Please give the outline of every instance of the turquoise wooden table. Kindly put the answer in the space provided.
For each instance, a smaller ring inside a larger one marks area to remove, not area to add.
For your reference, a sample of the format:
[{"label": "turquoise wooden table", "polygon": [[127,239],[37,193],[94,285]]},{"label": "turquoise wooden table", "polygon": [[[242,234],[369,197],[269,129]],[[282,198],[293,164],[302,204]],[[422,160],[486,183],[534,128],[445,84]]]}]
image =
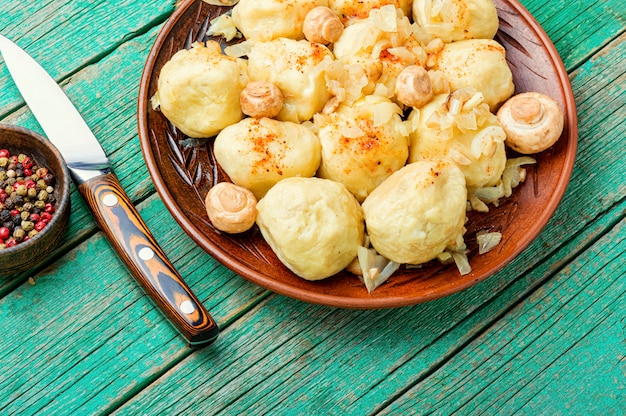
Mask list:
[{"label": "turquoise wooden table", "polygon": [[[39,414],[254,414],[438,414],[621,415],[626,413],[626,158],[626,6],[623,0],[521,1],[542,25],[557,48],[569,74],[577,106],[579,137],[577,158],[569,187],[556,213],[539,237],[511,264],[482,283],[448,297],[415,306],[380,310],[348,310],[310,304],[266,291],[230,271],[197,246],[178,226],[154,189],[138,144],[136,115],[139,80],[147,55],[161,26],[176,8],[171,0],[43,1],[0,2],[0,32],[24,47],[66,90],[112,159],[116,173],[164,250],[222,328],[215,344],[192,351],[141,290],[113,252],[73,186],[71,222],[60,247],[37,268],[21,275],[0,278],[0,415]],[[0,121],[41,131],[10,78],[4,63],[0,63]]]}]

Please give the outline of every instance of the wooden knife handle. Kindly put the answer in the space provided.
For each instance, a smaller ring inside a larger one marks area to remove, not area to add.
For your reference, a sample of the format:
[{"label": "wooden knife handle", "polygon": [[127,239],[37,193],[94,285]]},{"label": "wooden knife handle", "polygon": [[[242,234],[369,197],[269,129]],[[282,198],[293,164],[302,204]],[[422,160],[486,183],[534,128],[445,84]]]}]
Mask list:
[{"label": "wooden knife handle", "polygon": [[217,324],[195,296],[169,261],[124,191],[114,173],[110,172],[90,179],[78,185],[78,189],[95,215],[96,220],[116,252],[126,265],[134,277],[157,306],[192,347],[199,347],[210,343],[217,338],[219,331]]}]

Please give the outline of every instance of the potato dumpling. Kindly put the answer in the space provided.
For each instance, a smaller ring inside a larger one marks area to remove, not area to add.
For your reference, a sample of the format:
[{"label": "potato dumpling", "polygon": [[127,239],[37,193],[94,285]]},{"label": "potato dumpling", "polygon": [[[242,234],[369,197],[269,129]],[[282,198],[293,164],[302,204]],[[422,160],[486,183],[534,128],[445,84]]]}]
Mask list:
[{"label": "potato dumpling", "polygon": [[328,7],[339,15],[343,22],[347,23],[352,19],[363,19],[367,18],[372,10],[380,8],[386,5],[391,5],[395,8],[401,9],[404,15],[410,17],[411,15],[411,0],[328,0]]},{"label": "potato dumpling", "polygon": [[506,55],[505,49],[497,41],[486,39],[470,39],[445,44],[439,55],[434,69],[440,69],[448,80],[452,91],[467,87],[473,87],[484,94],[484,100],[489,106],[492,112],[496,111],[502,103],[508,99],[514,92],[512,73],[505,59]]},{"label": "potato dumpling", "polygon": [[[449,95],[442,94],[437,96],[419,111],[414,111],[409,117],[414,124],[414,129],[410,135],[410,148],[409,163],[421,160],[447,158],[453,161],[463,171],[468,186],[473,187],[493,186],[498,183],[506,165],[505,134],[499,124],[495,115],[490,112],[486,104],[480,104],[480,94],[460,99],[454,97],[460,93]],[[467,107],[475,107],[463,109],[464,104]],[[470,97],[475,97],[472,102]]]},{"label": "potato dumpling", "polygon": [[499,22],[494,0],[413,0],[412,9],[413,18],[419,28],[435,38],[439,38],[445,42],[450,42],[467,39],[492,39],[497,31]]},{"label": "potato dumpling", "polygon": [[[345,66],[346,79],[340,80],[348,96],[365,95],[375,93],[391,98],[393,95],[396,78],[403,68],[410,65],[424,65],[427,59],[427,55],[415,35],[408,18],[392,6],[386,6],[373,10],[368,18],[356,20],[346,27],[340,37],[333,46],[333,52],[337,60]],[[355,94],[354,89],[359,91],[359,95]]]},{"label": "potato dumpling", "polygon": [[257,205],[258,212],[257,223],[263,236],[283,264],[304,280],[319,280],[333,275],[347,267],[357,255],[357,248],[364,243],[364,224],[362,210],[355,198],[339,183],[319,178],[306,178],[293,177],[284,180],[275,185]]},{"label": "potato dumpling", "polygon": [[321,150],[319,139],[311,130],[297,123],[279,121],[267,118],[247,118],[222,130],[215,139],[214,146],[214,153],[217,161],[227,174],[233,183],[251,190],[257,199],[262,198],[269,189],[281,180],[293,176],[309,177],[315,175],[321,160]]},{"label": "potato dumpling", "polygon": [[434,259],[448,247],[453,247],[463,232],[466,215],[466,203],[467,191],[463,174],[457,166],[445,160],[433,160],[416,162],[407,165],[393,174],[369,195],[362,205],[369,237],[372,245],[376,251],[384,257],[397,263],[420,264]]},{"label": "potato dumpling", "polygon": [[194,138],[211,137],[227,126],[237,122],[244,117],[240,107],[239,96],[248,81],[246,64],[244,60],[223,55],[217,42],[209,41],[205,46],[200,43],[194,43],[191,49],[178,51],[162,68],[159,75],[157,92],[154,98],[164,116],[186,135]]},{"label": "potato dumpling", "polygon": [[333,55],[327,47],[321,44],[309,42],[305,40],[298,41],[285,38],[281,38],[268,42],[261,42],[253,43],[248,54],[248,71],[251,81],[264,81],[273,83],[282,91],[284,98],[283,107],[276,118],[284,121],[302,122],[310,119],[314,114],[322,109],[331,96],[326,86],[324,66],[333,62]]},{"label": "potato dumpling", "polygon": [[361,201],[375,188],[394,172],[404,166],[408,156],[408,130],[402,121],[400,108],[384,96],[369,95],[356,102],[351,106],[341,105],[335,113],[315,116],[315,122],[319,129],[318,135],[322,146],[322,161],[318,172],[318,176],[340,182]]},{"label": "potato dumpling", "polygon": [[240,0],[232,11],[232,18],[237,27],[248,40],[261,41],[268,41],[282,37],[299,40],[304,38],[303,31],[303,24],[307,13],[315,7],[328,5],[328,0]]}]

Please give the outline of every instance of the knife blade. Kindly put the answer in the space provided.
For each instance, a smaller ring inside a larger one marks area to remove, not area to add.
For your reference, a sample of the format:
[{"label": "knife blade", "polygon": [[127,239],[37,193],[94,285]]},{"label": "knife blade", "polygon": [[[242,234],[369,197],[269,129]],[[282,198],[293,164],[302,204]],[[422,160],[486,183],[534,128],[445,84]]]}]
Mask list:
[{"label": "knife blade", "polygon": [[131,200],[126,194],[112,169],[109,159],[95,136],[76,108],[56,82],[30,55],[13,42],[0,34],[0,52],[18,89],[48,138],[62,154],[78,190],[93,213],[97,222],[115,251],[150,298],[193,348],[209,344],[217,338],[219,331],[217,324],[175,269],[139,215]]}]

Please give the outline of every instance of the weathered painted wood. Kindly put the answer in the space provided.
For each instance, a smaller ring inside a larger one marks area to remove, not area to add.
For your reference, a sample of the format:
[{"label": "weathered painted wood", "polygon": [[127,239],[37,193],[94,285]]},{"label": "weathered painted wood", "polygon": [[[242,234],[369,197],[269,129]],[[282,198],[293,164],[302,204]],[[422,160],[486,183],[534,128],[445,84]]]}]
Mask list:
[{"label": "weathered painted wood", "polygon": [[586,414],[603,415],[622,414],[626,407],[626,378],[624,374],[624,361],[626,357],[626,342],[624,338],[624,322],[626,318],[626,220],[622,220],[608,233],[524,301],[430,377],[415,386],[385,410],[384,414],[451,414],[457,412],[461,414]]},{"label": "weathered painted wood", "polygon": [[[461,346],[485,328],[520,296],[527,296],[531,282],[541,283],[564,267],[560,265],[544,264],[525,279],[520,279],[504,290],[500,298],[486,303],[469,317],[465,316],[472,302],[491,297],[491,288],[484,284],[472,289],[471,298],[465,293],[427,304],[397,310],[375,311],[353,311],[311,306],[279,296],[272,296],[255,311],[229,327],[222,336],[229,351],[208,349],[205,354],[194,354],[172,369],[158,382],[146,389],[120,410],[120,414],[153,413],[162,409],[169,413],[218,414],[373,414],[429,373],[437,362],[456,355]],[[557,253],[565,257],[586,247],[590,238],[603,235],[625,213],[623,206],[593,226]],[[432,401],[443,400],[445,394],[438,396],[435,391]],[[442,327],[450,328],[450,333],[439,334]],[[203,380],[187,376],[191,372]],[[483,355],[488,358],[492,353],[486,350]],[[268,332],[258,332],[262,328],[269,328]]]},{"label": "weathered painted wood", "polygon": [[[148,197],[154,190],[141,158],[131,157],[140,153],[136,137],[136,99],[139,80],[154,34],[145,41],[127,41],[136,34],[140,34],[165,20],[173,9],[173,2],[166,0],[147,0],[139,2],[122,1],[118,2],[52,1],[0,2],[0,32],[16,41],[30,53],[58,80],[93,62],[99,62],[62,84],[111,157],[116,172],[133,200]],[[58,251],[51,253],[50,258],[55,258],[70,246],[74,245],[95,232],[95,223],[72,185],[72,216],[65,240]],[[2,91],[0,98],[0,114],[15,110],[15,103],[24,103],[4,66],[0,63],[0,84]],[[26,107],[22,107],[2,120],[3,123],[18,124],[42,133],[41,129]],[[0,297],[21,282],[32,272],[13,278],[0,277]],[[114,57],[106,59],[104,65],[98,61],[111,52]],[[112,145],[104,142],[104,137],[110,137]],[[124,41],[120,51],[114,50]],[[118,159],[114,154],[119,150],[121,154]]]},{"label": "weathered painted wood", "polygon": [[[184,346],[184,341],[153,306],[116,257],[102,235],[99,233],[66,255],[63,261],[37,275],[33,284],[26,283],[0,301],[0,350],[3,358],[0,364],[0,412],[36,414],[40,412],[68,414],[77,409],[82,413],[96,412],[104,406],[111,406],[111,396],[121,403],[193,351]],[[172,259],[189,284],[221,325],[227,325],[244,312],[247,305],[266,295],[264,291],[230,272],[192,243],[163,213],[164,207],[159,198],[152,197],[140,206],[140,212],[168,254],[185,247],[185,261],[175,254]]]},{"label": "weathered painted wood", "polygon": [[556,47],[567,69],[576,67],[609,43],[623,32],[626,19],[626,6],[623,1],[603,0],[590,2],[583,0],[560,1],[547,2],[543,0],[519,0],[527,8],[540,23]]},{"label": "weathered painted wood", "polygon": [[[0,1],[0,32],[13,40],[30,53],[56,79],[61,79],[88,64],[96,62],[103,56],[108,54],[137,33],[141,33],[167,18],[173,9],[173,0],[127,0],[113,1],[54,0],[38,1]],[[0,83],[3,87],[3,92],[0,96],[0,115],[12,110],[18,102],[19,93],[10,81],[8,73],[3,72],[0,76]],[[139,82],[133,78],[132,84]]]},{"label": "weathered painted wood", "polygon": [[[267,293],[229,272],[195,246],[176,225],[158,199],[153,196],[140,206],[142,215],[188,282],[226,330],[214,346],[192,354],[132,281],[98,232],[78,199],[66,245],[82,242],[73,235],[86,225],[89,238],[48,269],[36,275],[36,285],[21,284],[0,301],[0,412],[28,414],[41,413],[79,414],[105,413],[122,405],[120,413],[161,413],[175,410],[188,413],[211,413],[218,410],[233,413],[273,410],[363,414],[381,408],[459,353],[490,325],[509,312],[510,307],[549,280],[553,273],[586,248],[587,241],[601,234],[623,214],[623,205],[611,210],[624,196],[624,182],[616,180],[616,173],[624,172],[624,160],[617,160],[613,170],[604,169],[606,161],[623,152],[624,126],[611,115],[624,109],[622,64],[623,42],[617,42],[573,74],[581,125],[581,146],[572,184],[556,216],[541,236],[518,260],[487,282],[455,296],[412,308],[380,311],[345,311],[311,305],[274,295],[250,310]],[[154,31],[114,50],[95,44],[95,59],[104,59],[76,74],[67,88],[90,97],[82,110],[111,154],[118,175],[136,201],[154,193],[140,159],[134,121],[136,83]],[[572,11],[564,21],[568,30],[555,26],[553,32],[583,34],[608,27],[607,37],[589,37],[568,65],[574,67],[618,31],[619,19],[576,27]],[[81,27],[76,33],[91,33],[70,19],[58,33],[67,33],[68,27]],[[565,10],[570,6],[554,1],[543,10]],[[137,76],[135,85],[122,76],[115,78],[116,70]],[[102,112],[102,90],[119,101],[107,101]],[[35,124],[28,114],[17,114],[13,119]],[[74,71],[71,64],[57,73],[61,78]],[[619,11],[620,1],[604,2]],[[37,33],[36,25],[27,26],[27,33]],[[555,266],[545,259],[562,259]],[[138,13],[152,14],[138,6]],[[86,57],[81,65],[94,61]],[[570,39],[564,45],[574,46]]]}]

